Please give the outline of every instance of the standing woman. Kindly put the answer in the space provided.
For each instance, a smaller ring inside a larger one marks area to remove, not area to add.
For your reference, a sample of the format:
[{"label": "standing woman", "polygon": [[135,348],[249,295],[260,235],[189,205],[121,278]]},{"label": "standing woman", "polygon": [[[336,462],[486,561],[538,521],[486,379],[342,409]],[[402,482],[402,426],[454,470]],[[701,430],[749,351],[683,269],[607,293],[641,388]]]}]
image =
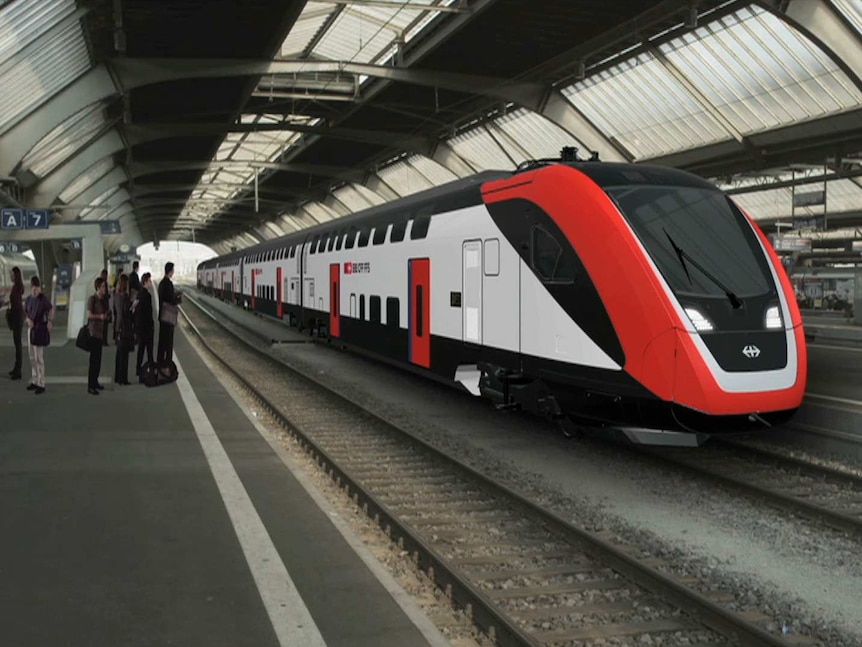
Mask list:
[{"label": "standing woman", "polygon": [[131,314],[128,276],[124,273],[119,276],[116,289],[112,299],[113,311],[116,333],[115,341],[116,345],[116,352],[114,382],[120,385],[129,385],[128,374],[129,355],[134,349],[134,342],[135,332]]},{"label": "standing woman", "polygon": [[99,277],[94,282],[95,294],[88,299],[87,306],[88,325],[90,338],[90,347],[88,381],[88,392],[92,395],[98,395],[103,388],[98,382],[101,365],[103,341],[103,333],[107,326],[108,310],[106,297],[107,293],[107,284],[105,278]]},{"label": "standing woman", "polygon": [[29,330],[29,355],[32,372],[32,382],[26,389],[34,390],[37,395],[44,393],[46,389],[45,382],[44,348],[50,344],[50,334],[54,312],[51,302],[42,292],[40,279],[35,275],[31,280],[31,296],[27,299],[25,307],[26,319]]},{"label": "standing woman", "polygon": [[12,380],[20,380],[22,376],[22,329],[24,321],[24,314],[23,299],[24,287],[21,272],[18,267],[13,267],[11,272],[12,286],[9,309],[7,314],[9,326],[12,332],[13,341],[15,349],[15,362],[14,367],[9,373]]}]

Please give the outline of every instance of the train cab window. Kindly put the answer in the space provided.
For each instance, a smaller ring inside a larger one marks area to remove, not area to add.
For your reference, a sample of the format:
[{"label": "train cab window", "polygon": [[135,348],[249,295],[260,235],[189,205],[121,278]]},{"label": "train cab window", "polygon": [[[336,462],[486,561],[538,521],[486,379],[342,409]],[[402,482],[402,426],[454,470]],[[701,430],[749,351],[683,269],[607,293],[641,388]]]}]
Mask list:
[{"label": "train cab window", "polygon": [[410,234],[410,239],[413,240],[422,239],[426,237],[430,223],[430,215],[418,215],[413,221]]},{"label": "train cab window", "polygon": [[373,245],[380,245],[385,242],[388,225],[384,224],[376,227],[374,231],[373,241]]},{"label": "train cab window", "polygon": [[407,222],[403,220],[392,225],[392,230],[390,236],[390,242],[399,242],[404,240],[406,229]]},{"label": "train cab window", "polygon": [[575,277],[575,271],[570,254],[564,253],[564,248],[556,238],[556,237],[542,227],[533,227],[531,234],[531,265],[541,280],[547,282],[572,282]]},{"label": "train cab window", "polygon": [[400,327],[400,316],[399,299],[396,297],[387,297],[386,302],[386,326]]},{"label": "train cab window", "polygon": [[370,234],[370,228],[365,227],[360,230],[357,246],[360,247],[365,247],[368,245]]},{"label": "train cab window", "polygon": [[500,247],[498,239],[489,239],[484,241],[484,272],[485,276],[498,276],[500,272]]},{"label": "train cab window", "polygon": [[320,235],[318,234],[313,238],[310,248],[311,246],[310,252],[311,254],[315,254],[320,240]]},{"label": "train cab window", "polygon": [[369,296],[369,321],[376,323],[381,323],[381,300],[379,296]]},{"label": "train cab window", "polygon": [[359,295],[359,319],[365,321],[365,295]]}]

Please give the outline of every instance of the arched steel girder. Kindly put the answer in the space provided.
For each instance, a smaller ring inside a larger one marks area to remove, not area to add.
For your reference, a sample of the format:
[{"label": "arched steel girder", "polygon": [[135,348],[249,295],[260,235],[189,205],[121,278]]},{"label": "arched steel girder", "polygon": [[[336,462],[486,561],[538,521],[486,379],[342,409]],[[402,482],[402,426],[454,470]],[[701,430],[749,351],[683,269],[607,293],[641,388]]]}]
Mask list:
[{"label": "arched steel girder", "polygon": [[362,172],[350,168],[325,165],[286,163],[254,162],[199,160],[201,161],[171,161],[133,162],[128,168],[129,176],[135,179],[149,175],[173,171],[196,170],[214,168],[242,168],[255,167],[300,174],[317,175],[336,178],[347,181],[355,180],[362,177]]},{"label": "arched steel girder", "polygon": [[[121,167],[115,167],[92,184],[75,198],[75,204],[88,204],[110,189],[119,186],[128,180],[125,170]],[[71,220],[79,216],[83,209],[66,209],[63,213],[63,220]]]}]

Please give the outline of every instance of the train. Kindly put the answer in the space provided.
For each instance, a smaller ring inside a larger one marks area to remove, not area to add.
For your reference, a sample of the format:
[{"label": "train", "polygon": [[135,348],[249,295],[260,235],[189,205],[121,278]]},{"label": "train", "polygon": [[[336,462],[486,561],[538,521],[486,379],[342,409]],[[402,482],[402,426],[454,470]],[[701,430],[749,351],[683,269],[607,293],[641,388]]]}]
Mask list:
[{"label": "train", "polygon": [[332,341],[490,399],[498,408],[524,410],[580,426],[622,430],[641,443],[664,434],[705,438],[717,434],[766,430],[789,420],[802,402],[807,376],[807,356],[802,321],[790,282],[767,238],[747,214],[714,185],[688,172],[657,166],[582,160],[564,150],[560,159],[530,160],[513,171],[487,171],[203,262],[196,268],[199,289],[248,309],[324,335]]}]

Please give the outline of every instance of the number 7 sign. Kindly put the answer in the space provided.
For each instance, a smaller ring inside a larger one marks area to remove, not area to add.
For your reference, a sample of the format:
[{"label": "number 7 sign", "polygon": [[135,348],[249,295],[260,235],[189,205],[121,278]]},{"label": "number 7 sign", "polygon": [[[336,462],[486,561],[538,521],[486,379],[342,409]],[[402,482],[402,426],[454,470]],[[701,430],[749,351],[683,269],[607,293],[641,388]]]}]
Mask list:
[{"label": "number 7 sign", "polygon": [[49,222],[48,211],[44,209],[26,209],[26,229],[49,229]]}]

